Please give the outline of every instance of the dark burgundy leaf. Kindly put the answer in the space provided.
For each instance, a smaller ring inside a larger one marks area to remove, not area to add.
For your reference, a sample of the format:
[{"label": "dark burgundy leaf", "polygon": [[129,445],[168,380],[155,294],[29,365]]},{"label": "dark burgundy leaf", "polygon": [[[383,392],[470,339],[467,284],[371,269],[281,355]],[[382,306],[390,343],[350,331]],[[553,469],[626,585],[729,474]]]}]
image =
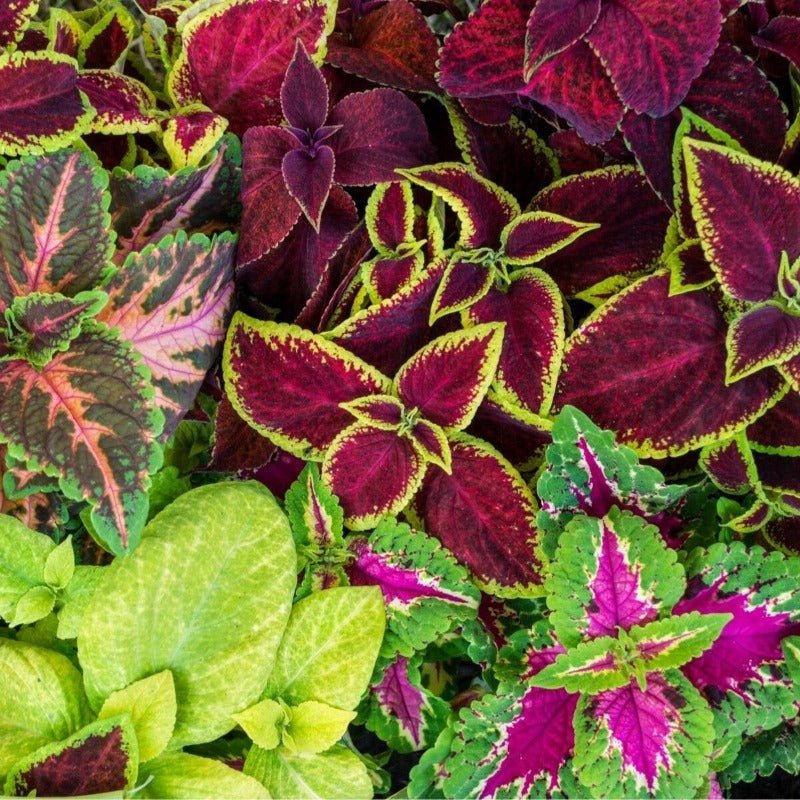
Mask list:
[{"label": "dark burgundy leaf", "polygon": [[[287,190],[300,207],[308,220],[315,230],[319,230],[322,213],[332,185],[335,165],[335,158],[332,148],[322,144],[312,155],[303,149],[288,150],[282,161],[282,173]],[[262,198],[268,202],[271,198]]]},{"label": "dark burgundy leaf", "polygon": [[328,87],[319,69],[309,56],[301,39],[297,39],[294,54],[281,87],[280,98],[283,114],[290,126],[311,133],[323,127],[328,113]]},{"label": "dark burgundy leaf", "polygon": [[526,41],[525,72],[528,77],[543,63],[553,56],[574,44],[588,33],[599,17],[601,10],[601,0],[538,0],[531,13],[527,23]]}]

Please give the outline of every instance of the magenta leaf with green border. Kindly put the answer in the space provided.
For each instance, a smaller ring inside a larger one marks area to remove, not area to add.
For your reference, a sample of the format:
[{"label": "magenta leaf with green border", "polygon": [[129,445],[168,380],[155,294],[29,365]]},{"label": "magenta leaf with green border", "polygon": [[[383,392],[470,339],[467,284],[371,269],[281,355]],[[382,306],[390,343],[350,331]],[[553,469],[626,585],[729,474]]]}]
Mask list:
[{"label": "magenta leaf with green border", "polygon": [[182,30],[183,49],[169,76],[169,91],[178,105],[187,105],[198,101],[229,120],[231,130],[240,136],[252,125],[275,125],[281,122],[280,88],[298,40],[302,41],[307,52],[319,60],[326,36],[333,24],[333,6],[318,0],[302,3],[297,0],[228,0],[199,13]]},{"label": "magenta leaf with green border", "polygon": [[675,613],[698,611],[705,613],[728,613],[733,617],[707,652],[682,667],[684,674],[708,698],[720,720],[720,728],[728,733],[752,733],[772,727],[796,715],[800,695],[787,670],[781,645],[784,638],[800,634],[800,598],[795,588],[800,569],[800,560],[756,547],[748,549],[739,541],[730,545],[714,544],[707,550],[696,549],[686,562],[688,586],[685,596],[674,608]]},{"label": "magenta leaf with green border", "polygon": [[726,366],[727,382],[734,382],[767,366],[779,364],[794,357],[800,353],[800,316],[789,315],[776,301],[753,305],[746,311],[731,321],[726,341],[728,352],[728,358]]},{"label": "magenta leaf with green border", "polygon": [[437,468],[431,469],[414,501],[413,510],[427,532],[439,539],[471,572],[476,582],[498,596],[514,596],[540,593],[543,576],[543,558],[539,551],[539,533],[535,524],[537,505],[532,493],[515,469],[496,450],[480,440],[460,433],[450,438],[452,459],[450,475]]},{"label": "magenta leaf with green border", "polygon": [[[148,474],[156,470],[162,457],[156,441],[163,424],[163,414],[152,405],[153,392],[146,371],[131,346],[100,324],[85,320],[82,332],[71,343],[67,353],[58,353],[38,371],[22,360],[6,361],[0,374],[0,435],[8,442],[11,455],[59,479],[60,489],[71,499],[87,499],[93,507],[91,519],[100,538],[117,555],[134,548],[146,520],[148,504],[146,489]],[[59,437],[50,436],[50,431],[59,431]]]},{"label": "magenta leaf with green border", "polygon": [[136,779],[139,761],[137,738],[130,718],[127,714],[96,721],[86,726],[64,741],[40,748],[13,766],[6,777],[5,792],[10,795],[21,796],[31,795],[60,797],[117,792],[133,788]]},{"label": "magenta leaf with green border", "polygon": [[236,238],[230,234],[222,234],[211,241],[200,233],[189,238],[182,230],[174,236],[165,237],[159,244],[130,255],[125,263],[104,287],[112,299],[98,318],[109,326],[118,329],[122,337],[133,344],[149,370],[156,394],[154,402],[165,414],[164,439],[170,436],[180,419],[189,409],[222,344],[233,299],[233,263]]},{"label": "magenta leaf with green border", "polygon": [[96,114],[91,124],[91,132],[111,134],[150,133],[160,130],[156,111],[156,100],[148,88],[138,80],[109,70],[83,70],[77,81],[78,88],[85,94]]},{"label": "magenta leaf with green border", "polygon": [[[593,313],[568,339],[554,406],[575,405],[589,415],[601,428],[616,430],[619,440],[648,455],[679,455],[745,427],[781,397],[786,388],[780,375],[771,368],[725,386],[727,350],[724,344],[728,326],[718,293],[708,289],[669,297],[669,272],[663,271],[635,282]],[[674,387],[690,387],[691,414],[685,404],[674,403]],[[636,338],[629,337],[632,330],[638,331]]]},{"label": "magenta leaf with green border", "polygon": [[101,17],[82,35],[78,58],[85,69],[111,69],[121,64],[135,37],[136,21],[121,3],[112,2],[100,8]]},{"label": "magenta leaf with green border", "polygon": [[320,459],[336,437],[353,422],[353,415],[339,404],[371,394],[386,394],[390,388],[389,379],[338,345],[310,332],[291,325],[258,321],[238,312],[233,318],[228,331],[223,358],[223,371],[227,394],[237,412],[252,426],[280,446],[301,457]]},{"label": "magenta leaf with green border", "polygon": [[748,441],[754,449],[765,452],[784,453],[788,455],[800,455],[800,429],[795,423],[800,417],[800,393],[791,391],[774,406],[747,428],[746,432]]},{"label": "magenta leaf with green border", "polygon": [[37,0],[5,0],[0,11],[0,47],[8,48],[18,42],[22,37],[29,23],[38,9]]},{"label": "magenta leaf with green border", "polygon": [[71,58],[53,52],[31,53],[17,51],[0,54],[0,86],[3,90],[0,105],[0,154],[15,155],[47,152],[68,145],[87,130],[94,111],[79,91],[77,63]]},{"label": "magenta leaf with green border", "polygon": [[220,140],[228,125],[227,120],[199,104],[179,110],[162,123],[162,142],[174,169],[179,169],[199,164]]},{"label": "magenta leaf with green border", "polygon": [[744,494],[758,484],[758,474],[745,433],[740,433],[729,439],[711,443],[702,449],[699,464],[715,485],[728,494]]},{"label": "magenta leaf with green border", "polygon": [[107,270],[113,247],[108,211],[107,176],[86,153],[64,150],[44,157],[31,157],[10,163],[0,176],[0,308],[8,307],[15,297],[34,292],[56,292],[69,296],[97,287]]}]

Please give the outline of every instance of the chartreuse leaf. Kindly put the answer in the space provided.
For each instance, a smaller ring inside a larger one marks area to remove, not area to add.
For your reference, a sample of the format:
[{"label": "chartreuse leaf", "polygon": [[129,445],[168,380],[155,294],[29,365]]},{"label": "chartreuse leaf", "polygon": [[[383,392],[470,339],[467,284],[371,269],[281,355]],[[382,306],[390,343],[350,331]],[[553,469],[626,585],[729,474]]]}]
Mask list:
[{"label": "chartreuse leaf", "polygon": [[91,714],[82,683],[81,675],[68,658],[51,650],[3,637],[0,641],[0,683],[5,689],[0,695],[0,775],[6,775],[14,763],[41,746],[65,739],[91,720]]},{"label": "chartreuse leaf", "polygon": [[74,574],[59,598],[57,637],[61,639],[77,638],[81,618],[87,605],[103,575],[103,567],[78,565],[75,569]]},{"label": "chartreuse leaf", "polygon": [[573,765],[581,782],[595,796],[643,798],[652,797],[691,797],[708,772],[708,764],[714,738],[713,715],[706,701],[678,670],[670,670],[665,673],[649,673],[643,691],[634,678],[624,686],[594,695],[582,695],[575,712],[575,752]]},{"label": "chartreuse leaf", "polygon": [[137,791],[137,796],[156,799],[169,797],[184,800],[201,797],[212,797],[227,800],[266,800],[270,797],[263,785],[249,776],[217,760],[181,752],[168,752],[140,766],[138,783],[143,787]]},{"label": "chartreuse leaf", "polygon": [[55,605],[55,593],[47,586],[35,586],[28,590],[18,601],[13,615],[9,620],[10,626],[26,625],[39,620],[48,615]]},{"label": "chartreuse leaf", "polygon": [[58,590],[64,589],[73,577],[75,570],[75,557],[72,545],[72,539],[71,534],[53,550],[49,554],[45,562],[43,574],[44,580],[51,588]]},{"label": "chartreuse leaf", "polygon": [[604,518],[576,517],[569,523],[560,538],[556,558],[546,582],[548,607],[552,610],[551,620],[560,641],[565,647],[573,647],[584,637],[615,636],[619,627],[627,629],[654,620],[678,601],[685,586],[683,568],[676,561],[676,552],[668,549],[657,529],[635,514],[612,507]]},{"label": "chartreuse leaf", "polygon": [[91,722],[63,741],[43,746],[16,763],[9,772],[5,784],[5,794],[21,796],[71,796],[97,794],[133,788],[138,772],[138,745],[134,729],[129,716],[124,714]]},{"label": "chartreuse leaf", "polygon": [[129,714],[138,742],[140,762],[145,762],[159,755],[166,747],[172,735],[175,724],[177,709],[175,686],[172,674],[168,669],[134,682],[121,690],[113,692],[106,699],[98,714],[98,719],[104,719],[122,714]]},{"label": "chartreuse leaf", "polygon": [[232,714],[256,702],[265,687],[288,616],[296,581],[295,551],[288,521],[269,492],[255,482],[213,484],[191,490],[176,499],[148,524],[142,543],[129,558],[115,560],[105,571],[84,613],[77,642],[88,695],[97,709],[110,694],[150,675],[169,669],[174,677],[178,712],[170,748],[213,740],[233,728]]},{"label": "chartreuse leaf", "polygon": [[313,594],[298,602],[293,609],[264,693],[264,697],[279,698],[292,706],[308,700],[316,700],[343,710],[354,709],[366,689],[382,641],[385,625],[383,596],[377,587],[356,586],[335,588]]},{"label": "chartreuse leaf", "polygon": [[356,716],[354,711],[345,711],[318,701],[310,700],[289,708],[288,720],[282,738],[283,745],[294,753],[320,753],[332,747],[342,738],[349,724]]},{"label": "chartreuse leaf", "polygon": [[242,728],[255,745],[268,750],[279,746],[288,716],[286,704],[267,698],[241,712],[231,716]]}]

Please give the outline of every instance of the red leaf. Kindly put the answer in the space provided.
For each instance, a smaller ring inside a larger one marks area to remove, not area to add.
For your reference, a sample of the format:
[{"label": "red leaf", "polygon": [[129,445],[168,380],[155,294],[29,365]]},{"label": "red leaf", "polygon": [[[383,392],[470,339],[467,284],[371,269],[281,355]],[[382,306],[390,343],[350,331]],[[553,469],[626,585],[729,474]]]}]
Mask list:
[{"label": "red leaf", "polygon": [[538,0],[531,13],[527,23],[526,41],[525,72],[529,77],[543,62],[574,44],[591,30],[601,12],[601,0],[570,0],[566,3],[561,0]]}]

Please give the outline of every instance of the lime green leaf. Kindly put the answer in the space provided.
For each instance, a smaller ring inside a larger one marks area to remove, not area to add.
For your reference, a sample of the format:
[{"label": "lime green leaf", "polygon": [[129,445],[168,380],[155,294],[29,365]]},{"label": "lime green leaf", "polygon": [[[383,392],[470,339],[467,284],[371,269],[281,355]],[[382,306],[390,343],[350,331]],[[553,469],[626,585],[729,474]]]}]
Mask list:
[{"label": "lime green leaf", "polygon": [[95,590],[104,572],[104,567],[79,565],[75,569],[74,573],[66,588],[61,595],[59,600],[61,607],[57,614],[58,619],[57,636],[61,639],[77,638],[81,619],[85,609]]},{"label": "lime green leaf", "polygon": [[159,755],[166,747],[171,737],[174,728],[177,709],[174,680],[170,671],[166,670],[135,682],[123,689],[112,693],[105,701],[98,715],[99,720],[126,713],[130,715],[139,745],[139,758],[142,763]]},{"label": "lime green leaf", "polygon": [[45,563],[43,574],[44,580],[52,589],[64,589],[72,578],[75,570],[75,560],[72,545],[72,537],[70,535],[49,554]]},{"label": "lime green leaf", "polygon": [[295,705],[307,700],[317,700],[345,710],[354,709],[367,687],[382,640],[385,626],[383,595],[377,586],[363,587],[341,587],[315,593],[297,603],[293,609],[265,694],[271,697],[280,697],[288,703]]},{"label": "lime green leaf", "polygon": [[253,742],[258,746],[268,750],[276,748],[280,744],[282,731],[286,724],[288,716],[284,705],[272,699],[265,699],[243,711],[232,715],[233,719],[238,723]]},{"label": "lime green leaf", "polygon": [[105,567],[103,577],[83,616],[78,641],[88,695],[95,709],[113,692],[145,677],[169,668],[174,676],[178,708],[171,748],[216,739],[234,726],[231,714],[256,702],[265,686],[288,616],[296,581],[294,545],[288,521],[269,491],[255,482],[211,484],[181,495],[149,523],[140,546],[129,556]]},{"label": "lime green leaf", "polygon": [[273,750],[264,750],[256,746],[251,748],[244,766],[245,774],[253,776],[265,786],[274,798],[302,798],[309,800],[320,798],[327,800],[356,800],[372,797],[373,787],[365,766],[355,753],[338,744],[323,754],[293,753],[284,747]]},{"label": "lime green leaf", "polygon": [[19,600],[13,614],[9,620],[9,625],[13,626],[30,624],[48,615],[55,605],[55,596],[52,590],[47,586],[33,586]]},{"label": "lime green leaf", "polygon": [[258,781],[218,761],[182,752],[165,753],[140,767],[138,783],[144,787],[133,796],[147,798],[174,798],[178,800],[206,797],[221,800],[267,800],[270,796]]},{"label": "lime green leaf", "polygon": [[346,731],[349,724],[355,717],[355,711],[345,711],[313,700],[303,702],[290,709],[290,719],[283,738],[283,743],[290,751],[302,753],[320,753],[327,750],[339,741]]},{"label": "lime green leaf", "polygon": [[27,528],[23,523],[8,515],[1,515],[0,520],[0,616],[8,621],[13,617],[15,608],[20,599],[33,587],[44,584],[44,569],[48,556],[56,548],[51,539]]},{"label": "lime green leaf", "polygon": [[540,671],[528,682],[530,686],[548,689],[562,688],[570,692],[594,693],[620,687],[629,682],[631,677],[621,663],[621,641],[608,636],[604,636],[581,643],[567,652],[558,656],[554,662]]}]

